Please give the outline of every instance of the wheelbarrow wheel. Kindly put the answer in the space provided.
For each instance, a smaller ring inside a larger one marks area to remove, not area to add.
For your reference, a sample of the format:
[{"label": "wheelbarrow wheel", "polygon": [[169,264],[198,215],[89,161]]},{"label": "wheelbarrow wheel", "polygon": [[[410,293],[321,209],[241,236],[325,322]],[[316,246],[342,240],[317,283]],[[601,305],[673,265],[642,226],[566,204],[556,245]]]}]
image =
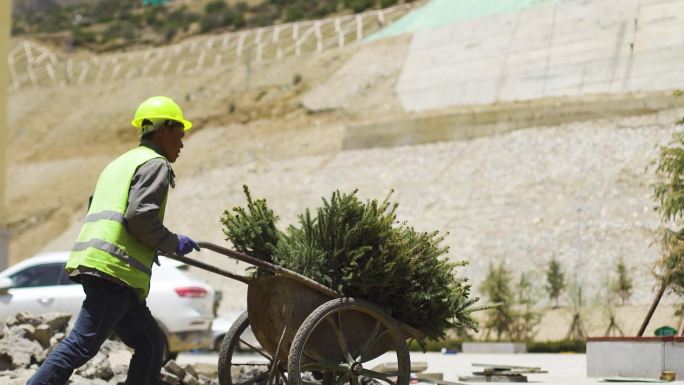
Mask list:
[{"label": "wheelbarrow wheel", "polygon": [[[391,385],[408,385],[410,378],[410,358],[405,338],[396,321],[373,303],[351,298],[338,298],[322,304],[311,313],[300,326],[294,338],[289,352],[288,367],[290,385],[308,385],[309,381],[303,380],[300,374],[309,371],[323,372],[322,385],[340,385],[345,384],[358,385],[376,382]],[[392,363],[381,367],[371,367],[367,362],[386,352],[391,355]],[[365,323],[358,323],[360,318]]]},{"label": "wheelbarrow wheel", "polygon": [[[276,368],[273,371],[273,357],[259,345],[253,341],[249,341],[246,337],[248,334],[249,321],[248,312],[246,311],[240,315],[226,334],[220,346],[218,362],[218,377],[220,385],[266,385],[270,375],[274,376],[270,384],[277,384],[284,385],[287,381],[284,375],[285,368]],[[237,362],[235,356],[238,351],[255,355],[257,359],[246,362]]]}]

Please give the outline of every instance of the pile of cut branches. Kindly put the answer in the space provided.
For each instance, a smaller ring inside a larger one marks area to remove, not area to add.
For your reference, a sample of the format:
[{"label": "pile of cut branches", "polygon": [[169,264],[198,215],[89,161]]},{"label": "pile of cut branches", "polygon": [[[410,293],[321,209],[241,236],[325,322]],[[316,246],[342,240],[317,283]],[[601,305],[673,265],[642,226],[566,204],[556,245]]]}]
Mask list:
[{"label": "pile of cut branches", "polygon": [[[390,195],[384,201],[372,200],[362,202],[355,191],[351,193],[334,192],[329,200],[324,199],[314,216],[308,209],[300,215],[297,224],[289,226],[283,232],[277,229],[278,216],[268,207],[265,199],[253,199],[248,189],[244,186],[248,206],[225,211],[221,219],[225,235],[237,250],[297,272],[348,296],[365,299],[387,309],[393,317],[422,330],[429,338],[443,338],[448,328],[477,330],[477,324],[470,316],[477,298],[470,298],[470,285],[466,278],[455,278],[456,267],[464,266],[467,262],[453,263],[447,260],[448,247],[441,245],[445,237],[437,232],[418,232],[405,223],[398,223],[396,219],[397,204],[389,201]],[[256,270],[255,275],[266,273]]]}]

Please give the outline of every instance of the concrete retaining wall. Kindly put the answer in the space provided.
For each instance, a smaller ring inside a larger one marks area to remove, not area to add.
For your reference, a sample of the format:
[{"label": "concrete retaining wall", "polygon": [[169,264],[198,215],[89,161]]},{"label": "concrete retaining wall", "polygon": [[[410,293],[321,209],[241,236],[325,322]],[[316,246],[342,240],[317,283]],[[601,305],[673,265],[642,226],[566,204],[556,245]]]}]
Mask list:
[{"label": "concrete retaining wall", "polygon": [[659,378],[663,371],[675,371],[678,380],[684,379],[684,337],[646,337],[640,338],[616,337],[614,338],[590,338],[587,344],[587,377],[596,377],[620,376],[629,377]]},{"label": "concrete retaining wall", "polygon": [[525,353],[527,352],[525,343],[504,342],[464,342],[462,345],[462,349],[463,353],[498,353],[502,354],[521,353]]},{"label": "concrete retaining wall", "polygon": [[564,123],[590,120],[608,117],[640,115],[677,107],[684,107],[684,97],[661,92],[638,95],[607,95],[600,98],[584,98],[544,100],[531,102],[502,104],[445,113],[426,114],[411,119],[347,126],[344,131],[343,150],[349,150],[380,147],[391,147],[420,144],[443,141],[464,140],[500,134],[525,128],[556,125]]},{"label": "concrete retaining wall", "polygon": [[566,0],[551,4],[541,5],[516,12],[495,15],[442,28],[422,31],[415,34],[396,89],[404,108],[410,111],[423,111],[455,106],[535,99],[552,96],[572,96],[601,93],[614,94],[629,92],[668,90],[684,87],[684,72],[680,69],[684,60],[684,32],[684,0],[606,0],[589,4],[582,0]]}]

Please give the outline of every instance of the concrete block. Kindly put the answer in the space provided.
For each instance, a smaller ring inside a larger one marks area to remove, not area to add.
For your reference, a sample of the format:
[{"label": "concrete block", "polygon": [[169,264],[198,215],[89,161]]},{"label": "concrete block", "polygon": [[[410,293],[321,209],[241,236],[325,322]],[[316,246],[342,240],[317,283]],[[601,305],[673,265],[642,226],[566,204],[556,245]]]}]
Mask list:
[{"label": "concrete block", "polygon": [[192,365],[188,364],[187,364],[182,368],[184,369],[186,373],[190,373],[193,377],[198,378],[198,374],[194,367]]},{"label": "concrete block", "polygon": [[67,313],[61,313],[53,312],[44,314],[40,318],[40,323],[48,325],[54,332],[64,332],[68,324],[72,317],[72,315]]},{"label": "concrete block", "polygon": [[184,378],[186,373],[184,369],[179,366],[174,360],[170,360],[164,365],[164,369],[170,373],[176,376],[180,379]]},{"label": "concrete block", "polygon": [[184,377],[183,378],[182,383],[185,385],[198,385],[200,384],[197,378],[192,376],[190,373],[186,373]]},{"label": "concrete block", "polygon": [[97,378],[106,380],[110,379],[115,375],[110,365],[107,355],[100,351],[91,359],[84,365],[80,367],[75,372],[84,377],[92,379]]},{"label": "concrete block", "polygon": [[684,380],[684,338],[680,341],[673,341],[664,343],[664,359],[663,370],[672,371],[677,372],[677,380]]},{"label": "concrete block", "polygon": [[496,353],[500,354],[523,353],[527,352],[525,343],[511,342],[464,342],[462,346],[462,353]]},{"label": "concrete block", "polygon": [[40,343],[44,348],[50,346],[50,340],[54,334],[54,330],[53,330],[46,324],[42,324],[35,328],[34,339]]},{"label": "concrete block", "polygon": [[179,378],[178,377],[162,368],[160,375],[160,381],[165,384],[172,385],[180,385],[181,383]]},{"label": "concrete block", "polygon": [[628,377],[659,378],[664,370],[675,371],[678,379],[684,378],[684,337],[602,337],[600,338],[589,338],[587,345],[587,377],[596,377],[621,376]]}]

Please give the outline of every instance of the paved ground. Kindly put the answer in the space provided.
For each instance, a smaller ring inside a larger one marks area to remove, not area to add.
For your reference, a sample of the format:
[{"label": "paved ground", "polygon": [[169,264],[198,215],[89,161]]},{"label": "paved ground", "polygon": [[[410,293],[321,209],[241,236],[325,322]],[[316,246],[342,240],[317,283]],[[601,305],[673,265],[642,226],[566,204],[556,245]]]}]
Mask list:
[{"label": "paved ground", "polygon": [[[561,385],[588,384],[605,383],[599,378],[586,378],[586,356],[582,354],[452,354],[446,355],[438,353],[412,353],[411,358],[414,363],[423,361],[428,364],[427,372],[439,372],[444,373],[444,380],[458,382],[458,377],[462,375],[468,375],[475,369],[471,364],[476,363],[529,366],[536,366],[548,371],[548,374],[533,374],[528,376],[528,382]],[[216,364],[218,357],[216,353],[200,353],[198,354],[181,354],[178,358],[178,362],[182,364],[191,363]],[[383,356],[371,363],[382,362]],[[252,360],[252,356],[244,356],[244,360]],[[684,381],[677,381],[670,384],[684,384]]]}]

